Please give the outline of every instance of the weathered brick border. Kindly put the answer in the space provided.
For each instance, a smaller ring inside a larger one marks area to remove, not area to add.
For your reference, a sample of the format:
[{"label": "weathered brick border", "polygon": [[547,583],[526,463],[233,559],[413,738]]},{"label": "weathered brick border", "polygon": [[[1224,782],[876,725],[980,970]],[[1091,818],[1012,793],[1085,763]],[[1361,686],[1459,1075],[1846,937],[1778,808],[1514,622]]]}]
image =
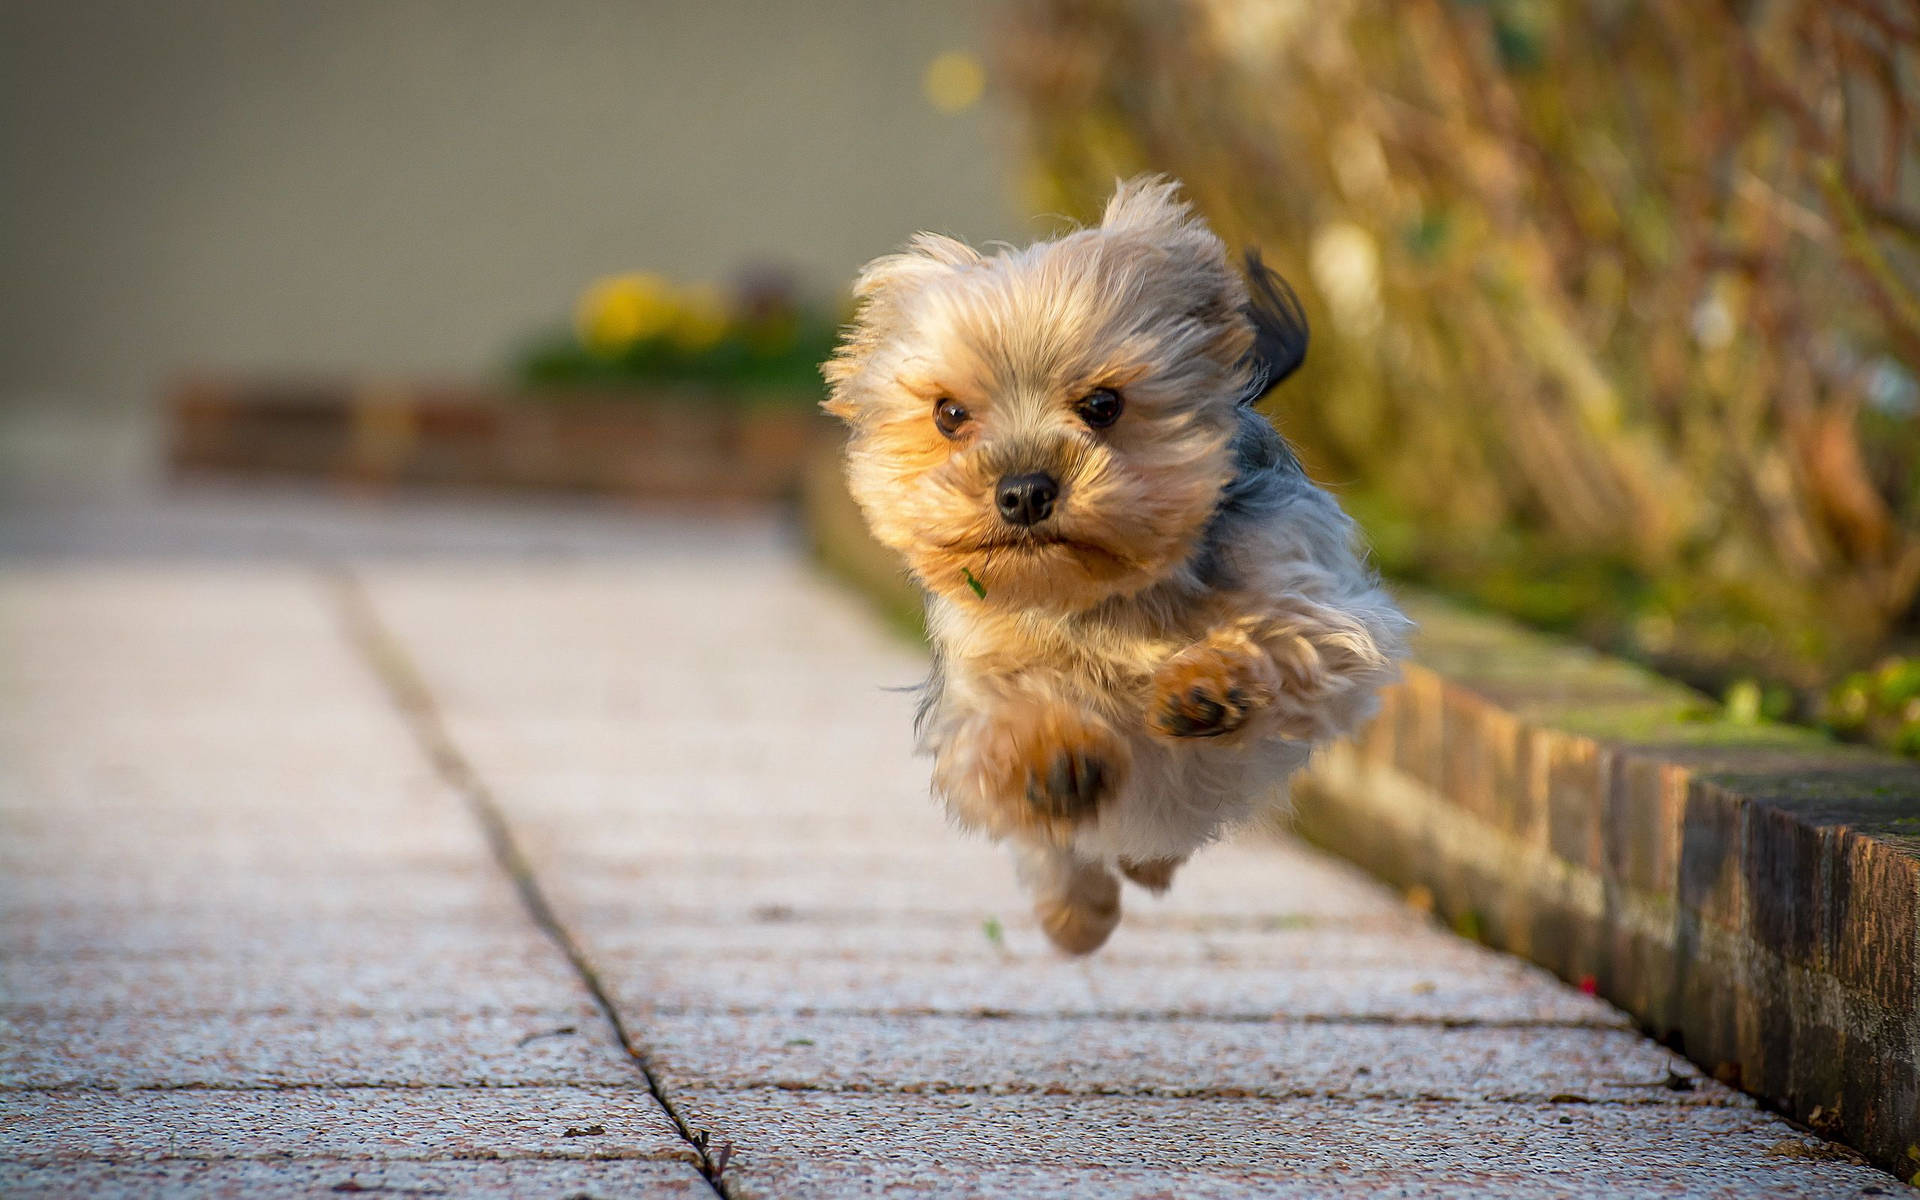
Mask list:
[{"label": "weathered brick border", "polygon": [[181,383],[167,398],[170,467],[180,474],[301,475],[360,486],[438,486],[575,490],[632,497],[713,500],[763,500],[790,496],[796,488],[810,450],[830,435],[831,424],[815,410],[812,395],[747,406],[735,399],[685,391],[620,396],[548,394],[528,395],[476,386],[202,378]]},{"label": "weathered brick border", "polygon": [[1727,724],[1699,695],[1579,648],[1416,597],[1417,660],[1359,740],[1324,752],[1297,795],[1299,831],[1399,886],[1427,888],[1442,915],[1473,935],[1590,986],[1703,1066],[1826,1135],[1855,1146],[1903,1178],[1920,1173],[1920,846],[1920,766],[1834,743],[1802,729]]},{"label": "weathered brick border", "polygon": [[[1296,791],[1298,832],[1399,886],[1431,894],[1437,913],[1463,932],[1539,963],[1612,1001],[1693,1060],[1829,1137],[1856,1147],[1904,1179],[1920,1166],[1920,766],[1783,726],[1730,724],[1705,697],[1615,660],[1420,596],[1407,597],[1420,626],[1416,660],[1360,740],[1325,751]],[[867,537],[829,459],[810,468],[803,496],[808,533],[823,562],[901,620],[918,602],[894,557]]]}]

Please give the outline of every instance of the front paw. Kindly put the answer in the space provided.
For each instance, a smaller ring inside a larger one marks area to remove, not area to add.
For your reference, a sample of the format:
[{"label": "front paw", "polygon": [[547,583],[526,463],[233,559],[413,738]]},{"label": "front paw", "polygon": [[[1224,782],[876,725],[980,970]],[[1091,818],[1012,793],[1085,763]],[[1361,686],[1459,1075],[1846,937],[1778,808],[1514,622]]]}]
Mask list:
[{"label": "front paw", "polygon": [[1026,802],[1043,820],[1073,822],[1093,813],[1108,790],[1114,755],[1111,747],[1097,744],[1081,743],[1050,748],[1034,746],[1024,764]]},{"label": "front paw", "polygon": [[961,821],[998,836],[1019,836],[1061,846],[1070,842],[1077,826],[1095,815],[1104,801],[1120,788],[1131,762],[1127,745],[1102,718],[1066,702],[1015,702],[982,718],[937,756],[936,783]]},{"label": "front paw", "polygon": [[1198,643],[1173,656],[1155,674],[1148,716],[1149,724],[1156,732],[1171,738],[1213,738],[1239,731],[1259,712],[1274,704],[1279,681],[1271,661],[1248,639],[1235,637]]}]

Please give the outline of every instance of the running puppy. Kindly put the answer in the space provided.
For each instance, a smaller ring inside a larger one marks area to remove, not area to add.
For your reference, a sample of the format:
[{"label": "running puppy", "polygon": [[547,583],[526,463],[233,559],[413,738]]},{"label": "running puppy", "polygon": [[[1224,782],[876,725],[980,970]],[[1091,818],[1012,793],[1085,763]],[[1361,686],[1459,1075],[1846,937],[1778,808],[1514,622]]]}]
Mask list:
[{"label": "running puppy", "polygon": [[926,596],[935,663],[918,722],[937,792],[960,823],[1014,845],[1042,927],[1061,950],[1082,955],[1101,946],[1120,920],[1118,873],[1158,893],[1192,852],[1284,790],[1315,744],[1351,731],[1374,710],[1377,690],[1393,677],[1409,626],[1355,549],[1353,527],[1333,498],[1309,481],[1281,437],[1250,405],[1301,362],[1307,326],[1293,293],[1250,252],[1246,280],[1229,265],[1224,245],[1163,180],[1138,179],[1119,186],[1098,226],[992,257],[932,233],[866,266],[855,287],[863,305],[824,372],[831,389],[825,408],[850,424],[849,485],[877,539],[903,554]]}]

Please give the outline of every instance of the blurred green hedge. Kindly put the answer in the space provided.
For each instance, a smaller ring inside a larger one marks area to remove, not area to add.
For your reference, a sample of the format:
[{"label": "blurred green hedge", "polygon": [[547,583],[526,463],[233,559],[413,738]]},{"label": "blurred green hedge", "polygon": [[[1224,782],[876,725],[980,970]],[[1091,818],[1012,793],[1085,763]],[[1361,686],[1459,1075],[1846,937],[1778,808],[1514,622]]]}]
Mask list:
[{"label": "blurred green hedge", "polygon": [[1298,283],[1316,320],[1317,343],[1304,376],[1273,398],[1275,419],[1364,521],[1383,566],[1644,659],[1711,689],[1763,687],[1766,713],[1798,713],[1895,740],[1920,728],[1920,710],[1862,714],[1862,669],[1893,676],[1916,644],[1920,551],[1920,13],[1896,0],[1637,2],[1630,0],[1191,0],[1034,0],[1008,14],[998,62],[1026,126],[1035,209],[1091,218],[1116,177],[1151,169],[1175,176],[1230,243],[1257,244]]}]

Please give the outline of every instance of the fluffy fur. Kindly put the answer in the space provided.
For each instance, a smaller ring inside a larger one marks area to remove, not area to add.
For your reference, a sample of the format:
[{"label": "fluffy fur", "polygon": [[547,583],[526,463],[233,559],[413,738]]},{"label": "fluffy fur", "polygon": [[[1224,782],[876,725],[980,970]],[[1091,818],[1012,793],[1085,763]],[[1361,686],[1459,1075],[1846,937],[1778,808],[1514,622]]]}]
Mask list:
[{"label": "fluffy fur", "polygon": [[[1316,743],[1349,732],[1373,710],[1377,689],[1392,677],[1409,626],[1356,552],[1353,528],[1334,500],[1308,480],[1271,424],[1242,402],[1297,364],[1305,333],[1279,351],[1218,238],[1188,210],[1171,183],[1150,179],[1121,184],[1097,227],[990,257],[931,233],[866,267],[855,288],[863,303],[826,373],[829,411],[849,422],[848,483],[877,539],[901,553],[926,593],[935,660],[920,719],[921,747],[934,757],[933,786],[960,824],[1013,844],[1042,926],[1060,949],[1081,954],[1100,947],[1119,920],[1119,875],[1157,893],[1193,851],[1283,792]],[[1047,518],[1025,526],[1002,517],[995,495],[1006,477],[1035,472],[1056,480],[1059,494]],[[1084,399],[1103,388],[1121,397],[1121,415],[1105,428],[1089,422]],[[1251,258],[1257,290],[1271,302],[1276,283]],[[965,419],[944,432],[934,419],[941,406]]]}]

